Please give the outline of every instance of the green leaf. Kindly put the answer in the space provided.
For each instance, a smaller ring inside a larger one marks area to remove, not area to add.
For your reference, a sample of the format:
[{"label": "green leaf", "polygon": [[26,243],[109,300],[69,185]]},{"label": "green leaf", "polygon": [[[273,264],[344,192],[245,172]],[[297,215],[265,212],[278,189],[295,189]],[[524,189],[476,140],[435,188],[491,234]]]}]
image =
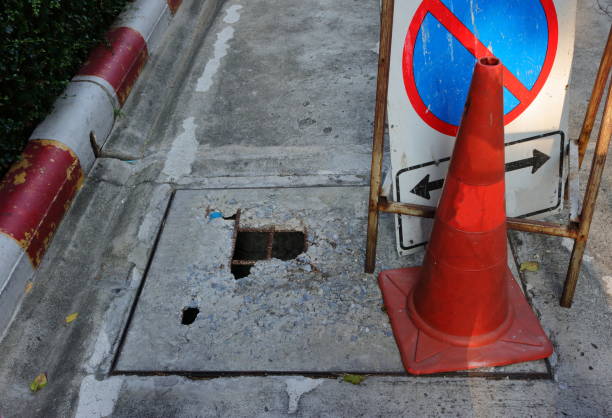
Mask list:
[{"label": "green leaf", "polygon": [[65,322],[68,324],[72,323],[73,322],[77,319],[79,314],[77,313],[72,313],[65,318]]},{"label": "green leaf", "polygon": [[32,392],[36,392],[46,386],[48,382],[46,373],[41,373],[30,383],[29,387]]},{"label": "green leaf", "polygon": [[361,375],[349,374],[347,374],[343,376],[343,381],[354,385],[358,385],[362,383],[366,378],[365,376]]},{"label": "green leaf", "polygon": [[535,272],[539,270],[540,266],[538,262],[533,261],[529,261],[527,262],[523,262],[520,267],[520,271],[526,271]]}]

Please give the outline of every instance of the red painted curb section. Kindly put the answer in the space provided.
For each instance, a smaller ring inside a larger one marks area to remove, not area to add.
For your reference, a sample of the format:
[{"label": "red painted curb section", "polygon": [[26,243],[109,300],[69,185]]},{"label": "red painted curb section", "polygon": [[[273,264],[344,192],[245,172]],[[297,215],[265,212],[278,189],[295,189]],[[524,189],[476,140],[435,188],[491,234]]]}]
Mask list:
[{"label": "red painted curb section", "polygon": [[174,14],[175,14],[182,2],[182,0],[167,0],[167,3],[173,15]]},{"label": "red painted curb section", "polygon": [[[78,158],[70,148],[58,141],[37,139],[29,141],[19,161],[14,164],[0,182],[0,233],[13,238],[28,255],[34,267],[38,266],[55,231],[85,178]],[[120,105],[124,104],[131,90],[148,58],[148,47],[143,36],[136,30],[126,26],[110,29],[106,36],[110,46],[103,44],[95,48],[91,53],[88,60],[79,71],[78,75],[99,77],[107,81],[116,92]],[[183,0],[166,0],[170,11],[175,14]]]},{"label": "red painted curb section", "polygon": [[77,157],[70,149],[57,141],[41,140],[29,141],[19,161],[13,165],[0,183],[0,232],[16,240],[28,255],[34,267],[38,266],[57,227],[60,223],[84,177]]},{"label": "red painted curb section", "polygon": [[146,43],[142,35],[133,29],[126,27],[121,27],[110,30],[106,36],[111,46],[100,45],[93,50],[88,59],[77,75],[90,76],[96,76],[104,79],[114,88],[121,105],[125,103],[130,92],[148,58],[148,52]]}]

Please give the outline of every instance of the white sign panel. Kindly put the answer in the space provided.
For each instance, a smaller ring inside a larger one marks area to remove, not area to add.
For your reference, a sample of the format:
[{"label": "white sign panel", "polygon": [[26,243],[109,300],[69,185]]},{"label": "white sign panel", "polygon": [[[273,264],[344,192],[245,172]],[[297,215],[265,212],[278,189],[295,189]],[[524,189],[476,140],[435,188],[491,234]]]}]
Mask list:
[{"label": "white sign panel", "polygon": [[[566,89],[572,62],[576,4],[574,0],[425,0],[395,0],[388,105],[388,113],[394,198],[399,201],[424,205],[436,205],[440,195],[471,80],[473,68],[477,58],[493,54],[501,60],[504,67],[504,116],[506,147],[506,195],[508,216],[530,217],[558,212],[562,207],[563,189],[567,175],[567,137]],[[396,221],[399,254],[409,253],[426,244],[431,226],[431,220],[398,215]]]}]

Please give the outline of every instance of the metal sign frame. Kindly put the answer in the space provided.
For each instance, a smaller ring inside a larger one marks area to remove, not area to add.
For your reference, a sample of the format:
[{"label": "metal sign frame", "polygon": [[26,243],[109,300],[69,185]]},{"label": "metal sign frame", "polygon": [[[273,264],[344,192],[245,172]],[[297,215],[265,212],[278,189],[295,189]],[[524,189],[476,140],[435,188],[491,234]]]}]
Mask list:
[{"label": "metal sign frame", "polygon": [[[551,185],[555,193],[555,201],[548,207],[531,208],[521,213],[513,214],[517,218],[526,218],[539,215],[556,210],[561,207],[563,200],[564,165],[565,159],[564,155],[566,148],[566,140],[564,131],[558,130],[537,135],[505,143],[506,149],[515,145],[520,145],[545,138],[557,137],[559,145],[555,149],[558,156],[559,168],[555,170],[558,174],[558,180]],[[506,163],[505,173],[524,168],[532,168],[532,175],[552,157],[540,151],[535,146],[532,150],[532,157]],[[397,171],[394,181],[396,201],[402,202],[402,187],[400,179],[403,174],[419,171],[429,168],[438,167],[443,164],[449,165],[451,156],[405,168]],[[430,175],[428,174],[409,192],[430,200],[430,192],[441,191],[445,178],[430,180]],[[410,240],[408,246],[405,245],[403,232],[404,220],[402,216],[398,216],[396,224],[398,229],[397,234],[398,244],[401,250],[408,251],[426,245],[428,240],[420,240],[416,242]],[[506,182],[506,191],[512,193],[512,186]],[[429,235],[429,231],[425,235]]]},{"label": "metal sign frame", "polygon": [[[562,196],[571,156],[572,168],[577,167],[577,151],[573,144],[561,153],[557,152],[560,137],[535,139],[522,144],[518,141],[559,130],[567,135],[569,123],[567,84],[569,80],[574,48],[576,2],[561,0],[514,0],[486,5],[465,0],[395,0],[387,105],[387,120],[391,166],[390,175],[396,180],[399,171],[432,161],[441,162],[451,155],[476,60],[495,51],[503,66],[504,122],[504,141],[506,145],[506,159],[508,163],[532,157],[532,147],[549,156],[536,171],[523,167],[506,173],[507,216],[540,219],[544,216],[562,212],[564,206],[557,189],[560,184]],[[399,183],[393,180],[389,198],[394,201],[437,207],[443,181],[449,166],[447,162],[403,173]],[[396,249],[401,256],[414,253],[428,241],[433,222],[428,219],[397,215],[395,219]],[[428,172],[432,184],[420,183]],[[573,176],[570,186],[574,190],[576,186]],[[430,188],[432,193],[419,193]],[[559,166],[563,180],[559,181]]]},{"label": "metal sign frame", "polygon": [[[380,42],[371,170],[365,267],[366,272],[373,273],[375,265],[378,231],[379,212],[383,212],[429,218],[435,217],[435,207],[417,205],[391,201],[382,193],[382,165],[384,145],[384,135],[387,103],[394,7],[394,0],[382,0]],[[566,225],[516,218],[507,218],[507,225],[509,229],[574,239],[574,243],[560,305],[567,308],[571,307],[592,220],[612,133],[612,87],[608,93],[584,198],[580,215],[576,221],[570,219]],[[581,166],[594,125],[597,113],[610,78],[610,71],[612,64],[612,31],[611,29],[596,78],[578,142],[579,158],[579,166]]]}]

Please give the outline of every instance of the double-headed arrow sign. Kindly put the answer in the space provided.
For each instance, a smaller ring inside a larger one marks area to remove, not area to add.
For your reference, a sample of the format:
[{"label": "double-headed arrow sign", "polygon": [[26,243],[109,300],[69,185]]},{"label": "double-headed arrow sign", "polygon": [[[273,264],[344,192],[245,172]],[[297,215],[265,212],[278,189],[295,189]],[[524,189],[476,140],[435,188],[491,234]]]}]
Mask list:
[{"label": "double-headed arrow sign", "polygon": [[[531,167],[531,173],[533,174],[548,161],[551,157],[533,148],[533,157],[511,162],[505,164],[505,171],[509,172],[525,168]],[[430,192],[442,188],[444,183],[444,179],[437,180],[430,182],[429,180],[430,176],[428,173],[410,192],[426,199],[430,199]]]}]

